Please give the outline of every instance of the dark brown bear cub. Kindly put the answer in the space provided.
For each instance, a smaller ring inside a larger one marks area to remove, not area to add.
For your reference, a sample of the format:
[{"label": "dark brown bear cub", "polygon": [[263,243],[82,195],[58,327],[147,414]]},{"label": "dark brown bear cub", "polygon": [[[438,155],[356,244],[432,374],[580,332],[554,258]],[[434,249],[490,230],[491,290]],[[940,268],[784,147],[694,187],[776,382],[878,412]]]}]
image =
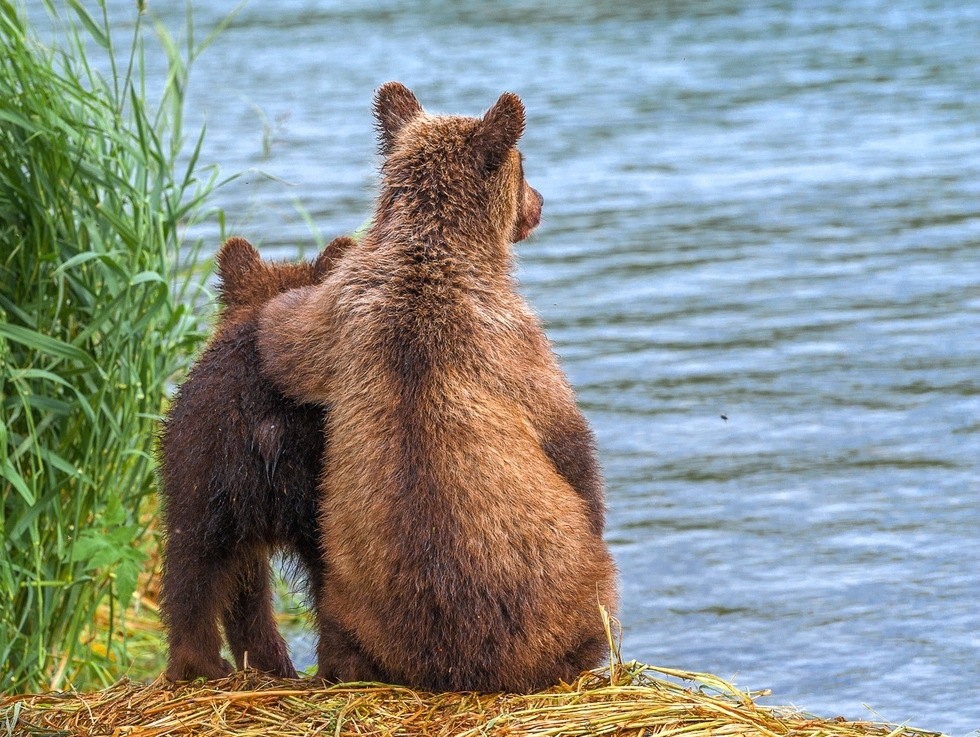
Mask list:
[{"label": "dark brown bear cub", "polygon": [[325,412],[322,407],[302,405],[280,394],[260,376],[255,340],[258,311],[268,300],[286,290],[320,282],[352,240],[338,237],[312,263],[282,264],[262,262],[254,248],[244,239],[232,238],[223,245],[217,256],[222,311],[213,337],[172,403],[160,437],[160,473],[166,543],[162,582],[161,614],[168,629],[169,652],[167,675],[173,680],[222,677],[234,669],[220,655],[219,618],[238,667],[248,666],[284,677],[297,676],[274,621],[271,600],[269,555],[278,549],[293,557],[308,576],[313,601],[317,600],[323,575],[316,520],[318,488],[323,453]]},{"label": "dark brown bear cub", "polygon": [[263,371],[291,397],[329,407],[320,521],[325,572],[319,607],[319,675],[330,680],[381,680],[436,690],[528,691],[546,687],[597,665],[606,651],[599,605],[615,608],[615,570],[602,536],[604,507],[592,436],[536,317],[514,289],[510,244],[527,236],[540,220],[541,197],[525,182],[517,142],[524,128],[524,108],[516,95],[504,94],[482,119],[426,114],[408,88],[391,82],[378,90],[375,106],[384,161],[382,185],[373,225],[321,285],[289,292],[271,301],[262,312],[258,339]]}]

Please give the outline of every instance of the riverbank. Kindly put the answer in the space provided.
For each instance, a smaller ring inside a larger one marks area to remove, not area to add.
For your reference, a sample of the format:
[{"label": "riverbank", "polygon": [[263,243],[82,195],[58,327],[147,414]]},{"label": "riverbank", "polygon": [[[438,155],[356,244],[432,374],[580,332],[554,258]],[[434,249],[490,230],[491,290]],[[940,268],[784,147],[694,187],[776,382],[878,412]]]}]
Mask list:
[{"label": "riverbank", "polygon": [[59,734],[158,737],[165,735],[299,737],[313,734],[352,735],[412,734],[421,735],[668,735],[683,734],[687,737],[773,737],[781,734],[796,737],[922,737],[935,734],[895,725],[819,718],[788,707],[758,705],[757,700],[769,692],[743,692],[717,677],[631,663],[584,674],[575,682],[530,695],[454,693],[429,694],[381,684],[355,684],[316,688],[313,681],[273,679],[251,671],[208,683],[172,684],[162,676],[149,685],[124,680],[105,690],[88,693],[53,693],[0,699],[0,718],[13,735]]}]

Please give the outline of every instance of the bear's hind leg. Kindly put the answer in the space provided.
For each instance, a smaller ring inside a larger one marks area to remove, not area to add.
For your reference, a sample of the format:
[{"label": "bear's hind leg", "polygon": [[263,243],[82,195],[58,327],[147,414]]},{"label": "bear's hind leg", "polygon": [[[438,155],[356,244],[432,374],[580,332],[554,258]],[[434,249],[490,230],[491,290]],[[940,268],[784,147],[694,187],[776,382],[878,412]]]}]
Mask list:
[{"label": "bear's hind leg", "polygon": [[319,609],[318,605],[323,599],[325,564],[317,546],[302,536],[295,535],[299,541],[295,547],[295,555],[301,572],[305,579],[305,601],[315,628],[319,629]]},{"label": "bear's hind leg", "polygon": [[215,561],[211,551],[204,552],[190,546],[177,534],[168,541],[161,581],[161,613],[168,630],[167,635],[169,648],[166,674],[171,680],[178,681],[203,677],[210,680],[225,677],[235,670],[220,654],[222,639],[218,624],[219,612],[224,609],[232,582],[225,561]]},{"label": "bear's hind leg", "polygon": [[609,656],[609,645],[604,632],[587,639],[574,650],[566,655],[559,667],[559,677],[565,682],[570,684],[583,672],[597,667],[603,660]]},{"label": "bear's hind leg", "polygon": [[238,668],[248,667],[285,678],[297,678],[297,674],[289,657],[286,644],[277,627],[272,609],[271,570],[266,552],[258,549],[250,554],[241,553],[228,607],[223,613],[225,633]]},{"label": "bear's hind leg", "polygon": [[336,683],[351,682],[380,682],[386,680],[381,670],[367,654],[363,652],[353,638],[326,619],[321,609],[319,620],[318,665],[317,677],[323,680]]}]

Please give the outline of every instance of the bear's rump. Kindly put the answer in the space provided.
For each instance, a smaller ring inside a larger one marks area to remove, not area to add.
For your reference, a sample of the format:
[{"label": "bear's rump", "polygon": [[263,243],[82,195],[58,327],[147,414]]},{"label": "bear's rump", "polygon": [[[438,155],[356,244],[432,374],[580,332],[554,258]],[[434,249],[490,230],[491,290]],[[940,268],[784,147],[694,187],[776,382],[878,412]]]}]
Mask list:
[{"label": "bear's rump", "polygon": [[[395,432],[387,435],[392,445],[383,452],[365,453],[379,436],[366,423],[333,429],[323,513],[323,539],[330,564],[328,606],[347,630],[356,636],[380,663],[393,651],[401,663],[420,658],[434,668],[462,667],[482,658],[497,662],[516,656],[513,648],[526,649],[531,639],[538,652],[560,657],[583,629],[594,631],[599,625],[598,598],[611,590],[612,566],[604,547],[589,531],[584,503],[550,463],[515,407],[502,406],[492,413],[484,402],[477,418],[455,410],[450,417],[429,417],[422,435],[403,445]],[[358,450],[364,462],[353,475],[347,462]],[[375,415],[389,429],[391,419]]]}]

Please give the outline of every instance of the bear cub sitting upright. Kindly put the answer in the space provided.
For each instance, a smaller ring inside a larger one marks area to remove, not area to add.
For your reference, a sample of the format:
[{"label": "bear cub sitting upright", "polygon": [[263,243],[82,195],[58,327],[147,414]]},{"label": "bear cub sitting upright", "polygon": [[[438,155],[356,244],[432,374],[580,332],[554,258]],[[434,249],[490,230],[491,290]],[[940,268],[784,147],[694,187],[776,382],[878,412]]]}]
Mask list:
[{"label": "bear cub sitting upright", "polygon": [[381,189],[372,225],[321,284],[280,294],[262,310],[257,337],[263,371],[287,396],[328,407],[319,521],[325,572],[318,602],[319,676],[329,680],[379,680],[435,690],[532,691],[572,678],[598,664],[607,648],[599,605],[615,608],[615,569],[602,536],[605,506],[592,435],[536,317],[514,288],[511,244],[526,237],[539,222],[542,199],[526,182],[516,144],[524,129],[524,107],[517,96],[505,93],[482,118],[430,115],[405,86],[389,82],[376,93],[375,104],[383,163]]},{"label": "bear cub sitting upright", "polygon": [[297,677],[273,618],[271,599],[269,554],[278,549],[294,557],[308,577],[312,601],[318,600],[323,574],[316,521],[318,487],[324,443],[324,409],[300,405],[272,388],[260,375],[255,340],[258,311],[270,298],[288,289],[319,283],[354,241],[342,236],[328,245],[313,263],[265,263],[245,239],[230,238],[217,253],[221,310],[215,334],[175,397],[163,426],[159,444],[162,510],[166,541],[161,587],[161,616],[168,629],[169,650],[167,676],[173,680],[225,677],[234,669],[220,655],[219,617],[238,668],[248,666],[284,677]]}]

